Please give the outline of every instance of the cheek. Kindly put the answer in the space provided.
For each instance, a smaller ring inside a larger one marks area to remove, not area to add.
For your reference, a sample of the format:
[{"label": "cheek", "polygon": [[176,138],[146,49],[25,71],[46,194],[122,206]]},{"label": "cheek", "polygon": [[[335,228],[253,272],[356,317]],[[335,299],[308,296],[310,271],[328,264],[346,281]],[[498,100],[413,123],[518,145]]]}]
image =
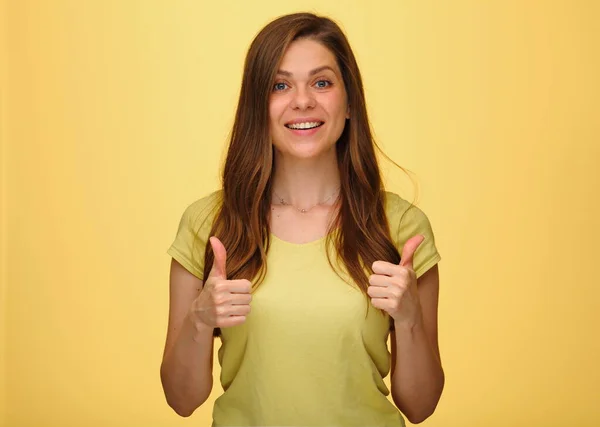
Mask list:
[{"label": "cheek", "polygon": [[284,131],[282,121],[282,116],[285,109],[285,103],[280,99],[272,99],[269,103],[269,129],[270,135],[272,139],[272,143],[276,146],[278,146],[281,139]]},{"label": "cheek", "polygon": [[345,98],[342,94],[336,93],[324,100],[327,106],[327,110],[331,113],[330,114],[336,117],[340,117],[345,118],[347,107],[345,100]]},{"label": "cheek", "polygon": [[269,105],[269,119],[271,124],[274,125],[278,124],[281,120],[282,115],[285,109],[286,101],[280,97],[278,98],[274,98],[270,100]]}]

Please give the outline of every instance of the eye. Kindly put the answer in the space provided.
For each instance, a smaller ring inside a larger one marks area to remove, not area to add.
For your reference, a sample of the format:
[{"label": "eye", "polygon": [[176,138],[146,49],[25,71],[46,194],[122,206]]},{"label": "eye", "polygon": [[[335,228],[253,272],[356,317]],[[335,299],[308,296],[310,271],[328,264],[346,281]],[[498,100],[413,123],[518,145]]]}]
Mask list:
[{"label": "eye", "polygon": [[287,85],[288,84],[281,82],[279,82],[274,84],[273,89],[275,91],[280,91],[284,90]]},{"label": "eye", "polygon": [[331,85],[332,83],[328,80],[320,80],[316,82],[316,86],[319,88],[325,88]]}]

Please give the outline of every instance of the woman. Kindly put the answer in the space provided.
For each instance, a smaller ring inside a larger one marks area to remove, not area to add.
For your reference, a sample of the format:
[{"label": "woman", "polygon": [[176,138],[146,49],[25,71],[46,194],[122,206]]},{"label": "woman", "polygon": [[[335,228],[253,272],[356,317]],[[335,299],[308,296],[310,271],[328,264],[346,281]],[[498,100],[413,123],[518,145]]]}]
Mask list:
[{"label": "woman", "polygon": [[[212,389],[213,336],[220,336],[222,344],[218,353],[223,391],[213,407],[213,426],[253,425],[320,426],[404,426],[403,414],[415,424],[433,414],[445,383],[437,341],[438,255],[429,221],[421,210],[383,188],[369,126],[359,68],[345,36],[333,21],[306,12],[281,17],[268,24],[255,38],[247,54],[240,97],[223,174],[223,188],[191,204],[184,213],[174,242],[168,252],[171,256],[169,326],[160,375],[168,404],[180,415],[188,416],[207,399]],[[386,397],[390,392],[383,381],[391,367],[392,402]],[[387,340],[391,332],[392,352],[388,353]]]}]

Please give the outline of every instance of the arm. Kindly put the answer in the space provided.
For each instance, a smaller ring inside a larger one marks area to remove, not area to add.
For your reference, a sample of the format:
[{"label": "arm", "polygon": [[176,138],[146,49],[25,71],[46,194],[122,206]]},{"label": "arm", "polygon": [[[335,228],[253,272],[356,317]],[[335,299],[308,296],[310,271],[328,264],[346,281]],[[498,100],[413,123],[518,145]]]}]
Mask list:
[{"label": "arm", "polygon": [[[403,325],[395,324],[391,334],[391,390],[394,403],[407,417],[411,423],[416,424],[422,422],[434,412],[443,390],[445,379],[439,351],[437,325],[437,317],[439,286],[439,271],[437,263],[418,279],[418,291],[422,314],[420,321],[413,325]],[[397,352],[398,347],[401,351]]]},{"label": "arm", "polygon": [[203,282],[185,269],[182,265],[173,259],[171,263],[170,278],[170,295],[169,316],[167,336],[160,371],[161,380],[167,403],[180,415],[184,417],[190,416],[209,396],[212,388],[213,379],[212,375],[213,365],[213,328],[201,324],[195,325],[189,316],[192,303],[202,288]]}]

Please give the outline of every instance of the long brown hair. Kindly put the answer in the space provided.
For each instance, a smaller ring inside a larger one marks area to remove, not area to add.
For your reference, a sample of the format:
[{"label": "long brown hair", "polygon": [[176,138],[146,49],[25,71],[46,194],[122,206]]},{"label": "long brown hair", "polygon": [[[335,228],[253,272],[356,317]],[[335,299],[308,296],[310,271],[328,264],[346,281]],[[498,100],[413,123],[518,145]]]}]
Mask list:
[{"label": "long brown hair", "polygon": [[[336,145],[339,172],[341,183],[339,208],[326,238],[327,249],[333,242],[337,259],[367,299],[368,277],[365,269],[371,272],[371,264],[378,259],[399,264],[400,255],[392,240],[384,206],[385,193],[375,153],[375,147],[387,158],[372,137],[366,107],[362,81],[357,62],[346,37],[338,25],[330,19],[309,13],[297,13],[279,17],[264,27],[253,40],[246,57],[241,90],[222,177],[221,201],[215,215],[210,234],[219,237],[227,250],[227,278],[254,280],[258,274],[257,287],[264,279],[267,269],[266,256],[271,242],[269,225],[274,155],[269,130],[269,99],[279,65],[290,43],[301,38],[309,38],[319,42],[333,53],[341,71],[350,107],[350,116]],[[207,278],[215,258],[207,238],[203,275]],[[330,266],[340,276],[327,251]]]}]

